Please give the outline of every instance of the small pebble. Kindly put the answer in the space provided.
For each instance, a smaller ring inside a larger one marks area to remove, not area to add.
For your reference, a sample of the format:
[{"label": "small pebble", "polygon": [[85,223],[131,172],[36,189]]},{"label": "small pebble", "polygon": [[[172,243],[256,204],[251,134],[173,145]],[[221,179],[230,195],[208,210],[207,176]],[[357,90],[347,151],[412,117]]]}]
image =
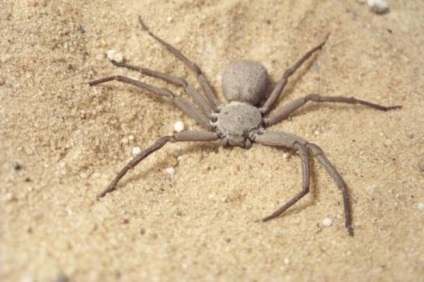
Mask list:
[{"label": "small pebble", "polygon": [[109,49],[111,50],[106,51],[107,58],[111,61],[113,61],[117,63],[122,63],[123,61],[123,54],[118,51],[114,49]]},{"label": "small pebble", "polygon": [[417,203],[419,204],[417,206],[419,210],[424,210],[424,202],[419,202],[421,203]]},{"label": "small pebble", "polygon": [[139,154],[140,152],[141,154],[141,148],[139,147],[133,147],[132,152],[133,155],[135,156]]},{"label": "small pebble", "polygon": [[15,171],[18,171],[22,169],[21,163],[20,165],[17,161],[16,163],[15,161],[14,166]]},{"label": "small pebble", "polygon": [[391,146],[392,145],[392,141],[390,139],[386,139],[384,142],[385,146]]},{"label": "small pebble", "polygon": [[326,218],[322,220],[322,225],[326,227],[330,227],[332,224],[332,219],[330,218]]},{"label": "small pebble", "polygon": [[17,199],[15,197],[12,193],[8,192],[10,193],[6,193],[4,199],[8,202],[15,200]]},{"label": "small pebble", "polygon": [[177,132],[182,132],[184,129],[184,123],[182,121],[179,121],[175,122],[173,126],[174,126],[174,131]]},{"label": "small pebble", "polygon": [[367,1],[368,5],[372,11],[378,14],[383,14],[389,11],[389,7],[388,3],[384,0],[369,0]]},{"label": "small pebble", "polygon": [[173,167],[169,167],[165,169],[164,172],[167,173],[167,174],[173,176],[171,175],[175,174],[175,169]]}]

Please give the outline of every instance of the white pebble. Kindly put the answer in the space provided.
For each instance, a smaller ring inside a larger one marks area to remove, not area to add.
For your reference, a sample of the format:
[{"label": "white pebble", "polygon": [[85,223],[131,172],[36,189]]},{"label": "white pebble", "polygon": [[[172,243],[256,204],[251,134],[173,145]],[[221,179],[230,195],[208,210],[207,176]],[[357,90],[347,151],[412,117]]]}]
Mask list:
[{"label": "white pebble", "polygon": [[424,202],[419,202],[421,203],[417,203],[419,204],[417,206],[419,210],[424,210]]},{"label": "white pebble", "polygon": [[328,227],[332,225],[332,219],[330,218],[326,218],[322,220],[322,225],[326,227]]},{"label": "white pebble", "polygon": [[391,146],[392,145],[392,141],[390,139],[386,139],[384,142],[384,145],[387,146]]},{"label": "white pebble", "polygon": [[184,123],[182,121],[178,121],[174,123],[174,131],[176,132],[180,132],[184,130]]},{"label": "white pebble", "polygon": [[372,11],[378,14],[382,14],[387,12],[389,9],[389,4],[384,0],[369,0],[367,1],[368,5]]},{"label": "white pebble", "polygon": [[140,152],[141,154],[141,148],[139,147],[133,147],[132,152],[133,155],[135,156],[139,154]]},{"label": "white pebble", "polygon": [[123,54],[118,51],[114,49],[109,49],[111,50],[106,51],[107,58],[111,61],[113,61],[117,63],[122,63],[123,61]]},{"label": "white pebble", "polygon": [[166,20],[167,20],[168,23],[171,23],[173,21],[173,17],[169,16],[168,16]]},{"label": "white pebble", "polygon": [[134,141],[135,139],[135,137],[133,135],[129,135],[128,138],[130,141]]},{"label": "white pebble", "polygon": [[167,173],[167,174],[173,176],[171,175],[175,174],[175,169],[173,167],[169,167],[165,169],[164,172]]}]

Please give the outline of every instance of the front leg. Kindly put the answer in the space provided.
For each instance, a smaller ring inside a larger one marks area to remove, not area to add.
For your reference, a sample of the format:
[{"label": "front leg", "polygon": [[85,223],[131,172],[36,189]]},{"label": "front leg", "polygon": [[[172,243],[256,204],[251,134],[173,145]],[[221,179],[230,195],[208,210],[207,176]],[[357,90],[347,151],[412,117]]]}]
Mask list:
[{"label": "front leg", "polygon": [[345,221],[345,225],[350,236],[353,236],[352,217],[349,193],[346,184],[338,172],[326,157],[321,149],[316,145],[308,142],[304,139],[293,134],[282,132],[264,132],[261,134],[257,134],[253,136],[255,142],[266,146],[283,147],[291,149],[297,149],[301,157],[303,173],[303,188],[301,192],[297,194],[294,198],[271,215],[264,218],[263,221],[266,221],[280,215],[294,204],[309,192],[309,153],[311,152],[324,167],[336,183],[338,187],[342,192],[344,205]]},{"label": "front leg", "polygon": [[[263,222],[270,220],[279,216],[289,208],[296,203],[307,194],[309,193],[310,183],[310,171],[309,164],[310,158],[309,153],[305,145],[298,143],[294,143],[292,148],[297,150],[301,158],[301,164],[302,168],[303,180],[302,190],[297,194],[290,200],[285,204],[271,214],[267,216],[262,219]],[[288,146],[283,146],[286,147]]]},{"label": "front leg", "polygon": [[173,142],[196,141],[213,141],[219,138],[217,134],[213,132],[201,131],[184,131],[186,132],[181,132],[174,135],[161,137],[152,145],[134,157],[127,165],[123,167],[120,171],[115,177],[108,187],[97,196],[97,198],[104,197],[106,194],[111,192],[116,189],[116,186],[122,177],[131,169],[132,169],[143,160],[151,154],[160,149],[167,143],[170,142],[175,143]]},{"label": "front leg", "polygon": [[263,132],[254,136],[254,142],[264,145],[278,147],[285,147],[291,149],[297,150],[300,156],[302,169],[303,179],[302,191],[297,194],[289,201],[284,205],[270,215],[262,219],[262,221],[267,221],[277,217],[281,215],[285,211],[292,206],[304,196],[309,192],[310,184],[310,169],[309,165],[310,159],[309,153],[307,148],[305,145],[306,141],[300,138],[296,138],[290,134],[284,133]]}]

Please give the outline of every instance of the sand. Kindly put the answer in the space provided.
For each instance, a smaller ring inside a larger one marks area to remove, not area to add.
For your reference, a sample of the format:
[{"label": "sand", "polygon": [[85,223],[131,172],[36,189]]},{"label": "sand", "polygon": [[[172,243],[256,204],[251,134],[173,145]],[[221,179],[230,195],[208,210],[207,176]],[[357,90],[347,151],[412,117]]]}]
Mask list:
[{"label": "sand", "polygon": [[[390,13],[377,15],[360,1],[86,1],[1,1],[0,56],[0,281],[141,281],[423,281],[424,273],[424,98],[423,55],[424,1],[390,1]],[[280,218],[264,223],[256,222],[282,205],[301,189],[301,168],[297,152],[255,145],[249,151],[241,148],[223,149],[216,142],[170,144],[148,158],[122,180],[116,191],[97,201],[96,197],[131,157],[135,147],[144,149],[161,136],[172,134],[174,122],[182,121],[187,130],[201,129],[195,122],[165,101],[133,87],[115,82],[89,88],[87,81],[119,73],[161,87],[166,86],[178,95],[185,95],[181,89],[112,65],[104,54],[113,48],[131,63],[186,78],[191,85],[200,88],[191,72],[138,27],[137,16],[142,16],[148,26],[201,66],[218,97],[222,99],[220,74],[229,62],[236,59],[249,59],[262,62],[271,74],[272,86],[297,59],[331,33],[326,46],[292,77],[278,105],[311,93],[333,96],[352,96],[385,105],[402,105],[403,109],[386,112],[350,105],[309,104],[270,130],[291,132],[320,145],[343,176],[351,191],[355,237],[349,237],[345,229],[341,192],[317,160],[311,163],[312,175],[311,193]]]}]

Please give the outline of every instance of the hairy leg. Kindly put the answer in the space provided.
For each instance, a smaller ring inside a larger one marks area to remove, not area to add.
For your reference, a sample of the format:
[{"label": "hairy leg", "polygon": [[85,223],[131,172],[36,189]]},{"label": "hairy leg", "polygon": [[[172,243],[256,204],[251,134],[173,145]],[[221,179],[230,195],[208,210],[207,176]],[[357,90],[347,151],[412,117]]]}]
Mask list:
[{"label": "hairy leg", "polygon": [[289,77],[295,73],[299,67],[317,51],[321,49],[325,44],[329,36],[329,33],[325,40],[317,46],[312,49],[306,53],[303,57],[296,62],[295,65],[285,71],[282,77],[278,82],[271,93],[269,97],[264,104],[260,109],[261,113],[266,114],[274,107],[282,93],[288,81]]},{"label": "hairy leg", "polygon": [[[262,219],[263,222],[270,220],[279,216],[289,208],[296,203],[308,193],[309,193],[310,183],[309,153],[305,145],[298,143],[294,143],[292,150],[293,149],[297,149],[299,154],[301,158],[301,164],[302,168],[303,180],[302,190],[286,203],[277,210],[270,215]],[[283,145],[281,146],[288,147]]]},{"label": "hairy leg", "polygon": [[[269,146],[285,147],[290,148],[294,148],[297,143],[309,149],[309,150],[324,167],[333,179],[342,193],[344,205],[345,221],[345,225],[348,231],[349,235],[353,236],[352,217],[349,193],[346,184],[338,172],[326,157],[321,149],[316,145],[308,142],[304,139],[292,134],[283,132],[264,132],[264,133],[255,135],[253,140],[257,143]],[[300,199],[308,189],[303,188],[302,192],[295,196],[292,200],[275,212],[280,214]],[[301,155],[303,165],[306,166],[307,157]],[[276,217],[272,215],[263,219],[266,220]],[[304,186],[305,188],[305,174],[306,168],[304,167]],[[291,201],[295,201],[292,204]],[[284,210],[281,213],[280,210]]]},{"label": "hairy leg", "polygon": [[351,104],[358,104],[382,111],[387,111],[402,108],[398,105],[394,106],[384,106],[351,97],[335,96],[321,96],[317,94],[312,94],[296,99],[284,106],[280,109],[274,112],[270,113],[268,117],[264,118],[264,122],[266,126],[270,126],[275,124],[287,118],[291,114],[303,106],[309,101],[318,102],[340,103]]},{"label": "hairy leg", "polygon": [[218,135],[213,132],[199,131],[184,131],[186,132],[181,132],[174,135],[161,137],[152,145],[140,153],[131,160],[127,165],[123,167],[110,184],[107,188],[98,195],[98,198],[104,197],[106,194],[111,192],[116,189],[116,186],[122,177],[131,169],[132,169],[143,160],[151,154],[160,149],[167,143],[170,142],[174,143],[174,142],[197,141],[213,141],[218,139]]},{"label": "hairy leg", "polygon": [[205,115],[210,119],[212,119],[211,113],[212,109],[209,105],[207,100],[201,95],[192,87],[188,84],[186,80],[180,77],[176,77],[147,68],[139,67],[124,63],[119,63],[111,61],[115,66],[120,67],[126,68],[131,70],[136,71],[148,76],[154,77],[181,87],[189,96],[191,96],[194,101],[200,108]]},{"label": "hairy leg", "polygon": [[206,129],[209,130],[212,128],[210,121],[205,115],[196,108],[187,100],[181,97],[175,95],[167,89],[163,88],[158,88],[148,84],[123,76],[118,75],[114,76],[111,76],[88,82],[90,86],[92,86],[103,83],[111,81],[117,81],[135,86],[136,87],[143,89],[153,94],[163,97],[168,98],[170,102],[171,102],[181,109],[185,113],[195,120]]},{"label": "hairy leg", "polygon": [[175,56],[187,66],[196,76],[196,78],[201,86],[214,112],[216,112],[219,108],[220,104],[212,90],[203,73],[199,66],[190,60],[178,50],[174,47],[150,31],[150,29],[146,26],[141,17],[139,17],[139,22],[143,30],[147,31],[149,35],[161,44],[171,53]]}]

